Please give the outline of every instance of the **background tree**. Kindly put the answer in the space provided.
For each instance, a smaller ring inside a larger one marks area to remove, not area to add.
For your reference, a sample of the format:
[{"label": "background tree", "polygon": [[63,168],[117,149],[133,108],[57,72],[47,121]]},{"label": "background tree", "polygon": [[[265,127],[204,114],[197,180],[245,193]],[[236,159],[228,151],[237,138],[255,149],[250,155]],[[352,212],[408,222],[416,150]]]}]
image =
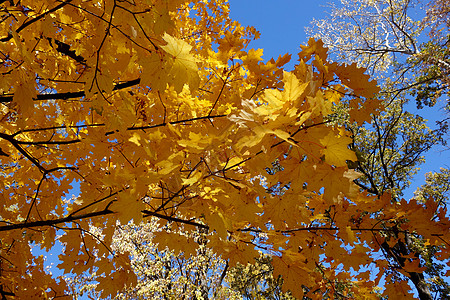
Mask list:
[{"label": "background tree", "polygon": [[[364,265],[381,270],[387,269],[392,262],[379,254],[385,244],[405,245],[413,238],[422,238],[437,249],[435,258],[447,263],[450,222],[445,207],[435,205],[435,201],[393,201],[390,194],[371,195],[360,191],[354,181],[360,175],[348,166],[359,160],[350,148],[352,132],[330,119],[341,102],[350,104],[349,117],[361,126],[382,109],[379,99],[372,99],[379,89],[359,67],[330,63],[322,43],[311,39],[299,54],[299,61],[292,72],[283,71],[283,65],[291,59],[289,55],[263,63],[261,50],[245,49],[257,34],[253,28],[244,28],[229,18],[227,2],[221,1],[38,1],[2,2],[0,89],[1,97],[0,139],[2,175],[0,199],[1,265],[0,294],[4,297],[26,299],[70,297],[63,276],[56,279],[45,273],[43,259],[30,252],[31,243],[50,250],[57,239],[65,246],[58,267],[69,274],[97,273],[97,290],[102,298],[115,297],[121,290],[138,284],[129,253],[113,250],[113,238],[120,224],[139,223],[155,216],[164,231],[155,232],[153,238],[160,248],[181,246],[184,253],[195,253],[199,247],[194,234],[179,235],[177,231],[209,233],[205,244],[231,266],[253,262],[260,249],[271,255],[274,279],[282,275],[285,287],[297,298],[375,297],[374,289],[383,276],[383,272],[368,274]],[[419,258],[399,250],[395,254],[397,270],[409,277],[422,271]],[[388,273],[386,295],[408,297],[406,279]],[[271,162],[278,162],[280,172],[266,174]],[[79,197],[67,199],[74,187]],[[93,226],[102,230],[98,234],[90,232]]]},{"label": "background tree", "polygon": [[[159,227],[155,218],[146,223],[138,225],[131,223],[119,226],[113,238],[112,251],[119,253],[128,253],[131,259],[131,266],[138,279],[138,283],[134,286],[123,288],[114,299],[238,299],[238,293],[234,292],[223,284],[227,269],[227,262],[221,259],[202,243],[206,238],[204,233],[197,233],[193,239],[199,244],[199,248],[193,253],[185,253],[174,245],[175,250],[167,248],[159,249],[157,244],[153,242],[154,232],[171,229],[167,228],[163,229]],[[78,295],[86,294],[93,298],[97,298],[101,296],[96,289],[100,277],[95,273],[90,274],[83,274],[72,279],[71,286]],[[92,228],[90,233],[100,235],[101,228]],[[187,235],[183,232],[172,232],[172,234]]]},{"label": "background tree", "polygon": [[[131,265],[138,278],[137,286],[124,287],[114,299],[255,299],[295,299],[290,292],[283,292],[282,287],[283,281],[281,277],[274,278],[270,255],[262,255],[246,265],[238,264],[234,267],[229,268],[227,261],[222,259],[202,243],[206,237],[204,233],[198,233],[194,240],[201,244],[195,253],[185,253],[178,249],[158,249],[158,245],[153,241],[154,233],[168,228],[160,229],[155,218],[147,223],[138,225],[131,223],[119,226],[113,238],[112,251],[120,253],[128,253],[131,258]],[[75,297],[84,295],[94,299],[101,297],[100,293],[95,289],[99,284],[98,279],[102,277],[95,273],[83,274],[72,278],[68,278],[70,287],[74,290]],[[101,228],[91,228],[91,233],[101,237]],[[181,235],[186,234],[178,231]]]},{"label": "background tree", "polygon": [[415,95],[417,104],[420,108],[423,104],[430,106],[434,105],[443,94],[447,96],[447,103],[448,101],[450,82],[450,54],[449,50],[450,36],[449,27],[450,3],[446,0],[434,0],[427,3],[426,16],[421,23],[424,28],[428,31],[428,41],[423,43],[419,53],[413,58],[409,62],[414,68],[416,75],[413,90],[413,95]]},{"label": "background tree", "polygon": [[448,20],[449,2],[444,0],[419,1],[403,0],[399,1],[379,0],[375,1],[357,0],[350,1],[335,1],[330,4],[330,18],[314,20],[311,27],[306,30],[310,35],[323,40],[326,47],[330,49],[334,60],[346,63],[355,63],[367,69],[369,74],[376,77],[381,87],[384,96],[391,99],[397,98],[406,91],[414,95],[418,106],[426,105],[433,106],[441,95],[448,95],[449,85],[448,79],[449,65],[449,27]]},{"label": "background tree", "polygon": [[[354,167],[364,175],[355,181],[360,187],[375,195],[389,190],[399,202],[404,189],[410,186],[413,177],[425,159],[426,154],[440,144],[445,144],[446,118],[438,120],[437,129],[429,130],[423,117],[407,112],[412,106],[407,103],[414,99],[418,107],[435,105],[437,100],[449,93],[448,76],[448,48],[449,38],[447,14],[449,10],[447,1],[366,1],[336,1],[330,5],[331,13],[329,19],[315,20],[308,32],[318,38],[322,38],[333,54],[333,58],[340,62],[353,63],[366,67],[371,74],[377,78],[382,89],[378,96],[385,104],[385,113],[374,117],[371,126],[360,127],[347,123],[354,134],[354,146],[361,158]],[[410,239],[403,243],[382,244],[385,258],[392,261],[393,271],[403,264],[402,255],[414,255],[421,258],[421,265],[426,266],[424,274],[412,272],[407,275],[415,286],[421,299],[433,299],[432,291],[444,299],[448,299],[448,285],[441,265],[433,263],[434,249],[421,239]],[[434,193],[426,194],[428,198],[433,195],[436,204],[445,206],[448,200],[445,190],[445,185],[441,179],[435,186],[444,185]],[[430,181],[420,191],[430,191]],[[394,234],[391,238],[396,239],[399,234]]]}]

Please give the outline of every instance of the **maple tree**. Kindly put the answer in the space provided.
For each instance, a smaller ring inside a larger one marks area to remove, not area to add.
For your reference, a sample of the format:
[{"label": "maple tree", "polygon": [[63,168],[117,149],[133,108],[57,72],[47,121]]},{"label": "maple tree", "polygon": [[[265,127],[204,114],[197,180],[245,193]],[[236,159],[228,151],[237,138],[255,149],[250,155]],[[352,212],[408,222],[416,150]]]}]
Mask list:
[{"label": "maple tree", "polygon": [[[248,44],[259,34],[252,28],[245,28],[229,18],[227,1],[108,1],[2,1],[1,46],[1,110],[0,155],[3,180],[0,184],[1,209],[0,294],[4,297],[21,299],[71,297],[65,279],[45,272],[43,257],[32,255],[32,244],[48,250],[58,241],[64,244],[58,267],[71,274],[95,273],[99,295],[106,298],[138,284],[128,251],[113,251],[113,238],[120,226],[132,220],[137,224],[156,217],[162,230],[154,233],[153,240],[162,249],[175,249],[188,255],[196,253],[203,242],[231,266],[254,261],[259,249],[271,255],[274,277],[282,275],[285,287],[297,298],[350,297],[375,298],[374,289],[383,277],[387,282],[384,296],[409,297],[407,281],[393,273],[383,274],[382,270],[393,269],[411,279],[424,270],[419,256],[398,253],[395,266],[379,254],[385,244],[407,244],[411,238],[420,237],[436,250],[434,258],[448,263],[449,220],[445,208],[432,199],[406,201],[392,197],[389,192],[370,195],[353,182],[361,175],[350,166],[359,159],[349,146],[353,141],[351,131],[333,121],[336,110],[343,106],[350,119],[361,126],[382,110],[381,100],[372,97],[380,90],[362,68],[327,62],[327,51],[322,42],[311,39],[299,54],[299,62],[290,73],[282,69],[290,55],[262,62],[262,50],[247,49]],[[194,233],[200,229],[208,237],[199,242]],[[79,189],[78,197],[68,197],[75,186]],[[370,275],[364,266],[380,270]],[[272,162],[278,167],[269,173]]]}]

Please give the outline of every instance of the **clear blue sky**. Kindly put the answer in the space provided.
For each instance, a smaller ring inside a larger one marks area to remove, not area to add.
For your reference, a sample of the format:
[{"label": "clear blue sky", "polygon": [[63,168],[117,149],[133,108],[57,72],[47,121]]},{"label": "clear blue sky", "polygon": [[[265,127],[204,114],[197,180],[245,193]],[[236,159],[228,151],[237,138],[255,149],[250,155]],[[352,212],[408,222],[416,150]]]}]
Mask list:
[{"label": "clear blue sky", "polygon": [[253,26],[261,33],[260,39],[251,43],[249,47],[257,49],[260,48],[264,49],[263,59],[268,60],[273,57],[275,58],[286,53],[292,54],[292,60],[295,62],[298,58],[296,54],[299,52],[301,44],[306,44],[308,39],[305,33],[304,27],[309,25],[313,18],[321,18],[325,16],[324,11],[324,7],[328,1],[322,0],[311,1],[299,0],[280,0],[276,1],[270,0],[230,0],[230,13],[233,20],[239,21],[242,25]]}]

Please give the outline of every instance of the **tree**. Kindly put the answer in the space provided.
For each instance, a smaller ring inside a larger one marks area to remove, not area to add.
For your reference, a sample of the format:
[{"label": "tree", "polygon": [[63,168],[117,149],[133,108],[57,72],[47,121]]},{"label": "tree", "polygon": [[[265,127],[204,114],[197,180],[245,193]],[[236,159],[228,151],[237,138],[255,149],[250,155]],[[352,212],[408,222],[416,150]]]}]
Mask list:
[{"label": "tree", "polygon": [[[195,233],[194,241],[200,245],[197,251],[191,254],[166,248],[158,250],[158,244],[153,242],[154,233],[169,228],[159,228],[156,217],[147,223],[138,225],[131,223],[119,226],[113,238],[111,251],[122,253],[128,253],[131,260],[131,266],[138,279],[138,285],[131,287],[126,287],[113,299],[296,299],[288,293],[282,291],[283,280],[280,276],[274,279],[270,256],[261,254],[254,262],[243,265],[238,263],[235,267],[229,268],[227,262],[219,257],[203,243],[206,239],[205,233],[199,232]],[[95,273],[83,274],[69,279],[69,286],[74,292],[75,297],[85,295],[93,299],[98,299],[101,293],[96,290],[100,276]],[[91,234],[101,235],[101,228],[90,228]],[[178,231],[178,235],[184,235],[187,233]]]},{"label": "tree", "polygon": [[[390,262],[379,254],[385,243],[407,243],[413,237],[421,237],[436,249],[436,257],[445,263],[448,257],[449,223],[445,209],[430,198],[424,202],[395,200],[387,193],[373,196],[359,190],[354,181],[360,175],[348,166],[359,159],[348,146],[352,143],[351,132],[331,119],[341,103],[349,105],[348,114],[360,126],[381,110],[380,100],[372,98],[379,89],[359,67],[328,63],[326,50],[321,42],[310,40],[299,54],[299,62],[293,71],[287,73],[282,67],[290,59],[288,55],[262,63],[262,50],[245,49],[257,33],[253,28],[244,28],[229,18],[227,1],[65,1],[11,1],[2,3],[2,79],[0,85],[2,110],[0,140],[2,174],[1,191],[1,275],[0,292],[3,298],[33,299],[69,297],[65,281],[45,273],[42,257],[35,257],[30,250],[30,244],[49,250],[57,239],[65,245],[58,268],[73,274],[96,273],[101,297],[115,296],[121,289],[138,285],[128,252],[113,251],[112,242],[119,225],[133,220],[136,224],[155,216],[162,228],[170,225],[172,229],[155,233],[154,239],[162,249],[178,247],[185,253],[196,253],[199,245],[190,234],[178,235],[178,230],[190,232],[201,230],[208,234],[206,244],[232,267],[238,262],[245,264],[259,256],[258,248],[271,255],[275,278],[282,274],[285,286],[298,298],[375,297],[374,289],[383,276],[382,272],[369,276],[363,265],[385,270]],[[420,273],[422,269],[418,257],[399,254],[396,268],[405,274]],[[386,295],[407,296],[408,285],[405,280],[389,274]],[[278,164],[278,172],[266,173],[272,162]],[[66,199],[75,187],[79,197]],[[102,229],[98,234],[91,232],[92,226]]]},{"label": "tree", "polygon": [[449,86],[448,78],[449,72],[449,25],[448,21],[449,3],[445,0],[403,0],[399,1],[379,0],[374,1],[362,0],[336,1],[330,4],[330,17],[322,20],[314,20],[311,27],[307,29],[310,35],[323,40],[326,47],[329,47],[336,61],[351,63],[355,62],[360,66],[368,69],[369,73],[377,78],[386,97],[395,98],[406,91],[414,95],[418,106],[426,105],[433,106],[442,94],[448,96]]},{"label": "tree", "polygon": [[[158,227],[157,219],[153,218],[148,223],[137,225],[131,223],[119,226],[113,238],[111,250],[118,253],[128,253],[131,260],[131,266],[138,279],[137,285],[132,287],[126,287],[113,299],[210,299],[239,299],[237,293],[222,285],[227,271],[227,264],[202,243],[205,239],[205,233],[198,232],[193,239],[200,245],[195,253],[190,254],[166,248],[158,249],[158,245],[153,242],[154,233],[168,228],[163,229]],[[99,291],[95,289],[98,284],[99,276],[95,273],[90,274],[83,274],[72,279],[70,285],[80,295],[87,294],[94,299],[98,299],[100,295]],[[98,235],[102,228],[91,228],[91,233]],[[183,236],[184,232],[179,231],[174,233]]]},{"label": "tree", "polygon": [[[360,155],[360,159],[354,168],[364,175],[355,182],[371,194],[377,195],[389,190],[399,202],[404,189],[409,186],[421,163],[425,161],[424,155],[441,143],[445,144],[446,120],[439,120],[437,129],[430,131],[423,117],[409,112],[408,102],[415,99],[418,107],[433,106],[439,98],[449,92],[448,77],[448,21],[445,16],[448,12],[448,1],[343,1],[331,5],[331,18],[326,20],[315,20],[309,32],[317,38],[321,38],[334,54],[333,58],[341,62],[354,63],[367,67],[381,84],[382,90],[378,96],[385,104],[385,113],[373,117],[372,126],[356,127],[351,124],[347,124],[354,134],[354,146]],[[433,299],[431,292],[439,293],[442,299],[448,299],[448,283],[446,283],[443,268],[434,257],[434,247],[427,245],[426,241],[414,238],[402,243],[383,244],[384,255],[394,266],[403,265],[399,255],[414,255],[421,258],[421,263],[426,267],[423,272],[413,272],[406,275],[415,286],[421,299]],[[437,205],[445,206],[448,200],[444,187],[439,188],[431,194],[429,181],[413,199],[424,202],[432,196]],[[422,8],[423,3],[423,20],[414,20]],[[437,180],[433,187],[446,186],[442,180]],[[425,42],[419,42],[428,31],[429,36]],[[394,233],[390,239],[396,239],[399,235]]]},{"label": "tree", "polygon": [[295,300],[290,291],[286,292],[282,290],[283,280],[281,276],[275,278],[273,275],[273,267],[271,263],[271,257],[263,254],[258,258],[256,258],[254,263],[245,265],[237,264],[236,267],[230,269],[227,276],[227,281],[233,291],[239,292],[243,299],[272,299]]}]

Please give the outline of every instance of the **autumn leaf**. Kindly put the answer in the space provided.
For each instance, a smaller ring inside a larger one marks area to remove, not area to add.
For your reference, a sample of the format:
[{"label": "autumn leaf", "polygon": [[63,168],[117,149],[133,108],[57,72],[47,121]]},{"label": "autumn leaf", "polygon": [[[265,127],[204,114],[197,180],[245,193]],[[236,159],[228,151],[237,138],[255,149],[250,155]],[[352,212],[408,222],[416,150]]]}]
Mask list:
[{"label": "autumn leaf", "polygon": [[139,59],[139,62],[143,67],[141,78],[142,83],[147,86],[151,87],[156,90],[163,91],[165,90],[169,81],[168,77],[171,68],[171,64],[162,57],[161,54],[152,52],[150,55],[141,56]]},{"label": "autumn leaf", "polygon": [[302,298],[304,293],[303,291],[302,284],[307,285],[310,271],[305,265],[306,259],[301,253],[294,253],[290,252],[289,255],[284,256],[280,257],[274,257],[273,259],[274,275],[277,276],[282,273],[285,281],[285,287],[291,291],[293,295],[297,298]]},{"label": "autumn leaf", "polygon": [[203,173],[196,171],[194,172],[193,172],[189,178],[183,179],[182,180],[184,185],[191,185],[195,183],[201,179]]},{"label": "autumn leaf", "polygon": [[17,85],[17,89],[15,93],[14,94],[13,100],[18,106],[21,112],[26,116],[33,109],[34,105],[34,101],[33,101],[36,96],[36,92],[34,87],[34,83],[30,82],[27,78],[25,75]]},{"label": "autumn leaf", "polygon": [[302,45],[301,47],[302,51],[300,52],[299,53],[299,58],[300,60],[304,59],[306,61],[310,59],[313,54],[315,54],[319,56],[323,61],[326,60],[327,56],[327,50],[324,46],[323,42],[321,41],[317,41],[312,38],[310,38],[307,45]]},{"label": "autumn leaf", "polygon": [[346,160],[357,161],[356,155],[353,150],[348,149],[348,145],[352,142],[351,138],[346,136],[336,137],[336,135],[330,132],[327,136],[320,140],[320,141],[324,148],[323,148],[322,152],[325,157],[325,162],[326,162],[337,167],[341,167],[346,165]]},{"label": "autumn leaf", "polygon": [[377,86],[377,82],[373,80],[369,81],[370,76],[365,74],[364,75],[365,69],[363,68],[359,68],[355,62],[347,66],[341,66],[337,69],[336,73],[345,85],[351,88],[356,95],[361,96],[367,98],[373,98],[375,94],[379,92],[380,88]]},{"label": "autumn leaf", "polygon": [[169,34],[165,33],[162,38],[167,42],[167,45],[161,46],[166,52],[172,56],[173,60],[170,72],[170,75],[173,76],[173,84],[176,91],[180,92],[182,89],[184,84],[189,84],[191,90],[195,90],[198,86],[199,82],[197,60],[190,52],[193,47],[184,41],[171,36]]},{"label": "autumn leaf", "polygon": [[133,192],[128,190],[120,193],[117,202],[113,203],[112,208],[118,212],[119,220],[124,224],[128,223],[131,219],[139,223],[142,219],[142,212],[145,208],[144,204],[139,198],[136,194],[132,193]]}]

